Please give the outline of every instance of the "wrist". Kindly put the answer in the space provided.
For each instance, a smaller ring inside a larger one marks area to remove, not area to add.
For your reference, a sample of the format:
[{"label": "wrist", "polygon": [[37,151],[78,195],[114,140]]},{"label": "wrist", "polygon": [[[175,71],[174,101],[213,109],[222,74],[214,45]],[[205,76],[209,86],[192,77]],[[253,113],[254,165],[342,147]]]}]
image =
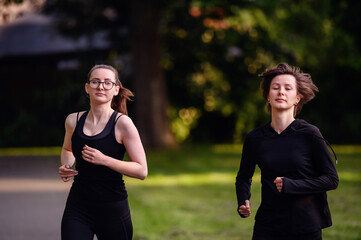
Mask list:
[{"label": "wrist", "polygon": [[105,164],[103,165],[109,168],[111,167],[113,160],[114,159],[108,156],[105,156],[105,154],[102,162]]}]

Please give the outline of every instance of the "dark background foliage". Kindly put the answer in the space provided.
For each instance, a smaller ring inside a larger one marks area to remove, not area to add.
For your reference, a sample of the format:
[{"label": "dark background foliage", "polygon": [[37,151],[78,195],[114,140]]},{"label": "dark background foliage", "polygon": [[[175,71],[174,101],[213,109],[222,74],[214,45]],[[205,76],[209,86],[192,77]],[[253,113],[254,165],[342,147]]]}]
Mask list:
[{"label": "dark background foliage", "polygon": [[[165,135],[166,129],[154,132],[142,127],[147,119],[140,117],[136,99],[147,95],[151,99],[164,94],[167,104],[163,105],[169,120],[159,125],[169,125],[177,142],[241,143],[246,133],[253,128],[266,123],[269,119],[259,88],[260,80],[256,75],[280,62],[287,62],[309,73],[320,90],[315,99],[305,105],[299,117],[317,125],[325,137],[333,144],[356,144],[361,142],[361,109],[357,97],[361,88],[360,19],[359,13],[361,3],[357,1],[339,1],[333,0],[311,1],[270,0],[242,1],[229,0],[225,1],[187,1],[183,0],[167,1],[119,1],[51,0],[41,10],[53,19],[52,27],[65,37],[75,41],[84,36],[91,42],[96,42],[96,34],[103,33],[108,43],[104,48],[89,47],[75,50],[28,55],[20,54],[0,55],[0,79],[3,90],[0,99],[3,108],[1,120],[0,147],[29,146],[46,146],[61,145],[64,132],[64,120],[68,113],[88,109],[88,101],[83,90],[88,70],[96,63],[110,63],[119,69],[125,86],[135,91],[136,97],[134,102],[129,103],[130,115],[140,127],[141,135]],[[159,52],[159,72],[157,76],[166,87],[161,93],[139,85],[148,83],[149,79],[136,77],[137,73],[154,68],[146,63],[134,64],[132,57],[139,43],[132,34],[136,28],[159,37],[160,44],[147,40],[154,52]],[[152,4],[152,16],[158,27],[150,33],[148,29],[155,29],[144,19],[148,3]],[[148,105],[142,103],[141,111],[147,111]],[[8,33],[1,31],[0,40]],[[58,67],[69,63],[72,67]],[[26,37],[22,43],[28,43]]]}]

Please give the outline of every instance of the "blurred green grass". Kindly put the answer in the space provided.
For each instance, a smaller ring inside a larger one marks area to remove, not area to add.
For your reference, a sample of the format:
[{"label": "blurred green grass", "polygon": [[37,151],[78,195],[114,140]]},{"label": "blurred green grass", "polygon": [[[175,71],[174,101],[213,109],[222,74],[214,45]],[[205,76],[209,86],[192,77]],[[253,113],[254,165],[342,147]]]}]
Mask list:
[{"label": "blurred green grass", "polygon": [[[235,178],[239,166],[242,146],[228,145],[214,145],[198,146],[184,146],[177,150],[157,151],[147,151],[149,170],[149,177],[144,181],[126,178],[134,226],[135,239],[143,239],[152,240],[161,239],[178,240],[182,239],[213,240],[234,240],[251,239],[254,222],[254,215],[260,203],[260,176],[258,168],[253,179],[251,204],[252,216],[246,219],[241,219],[236,212]],[[340,184],[337,190],[328,192],[329,203],[333,219],[333,226],[323,230],[323,238],[329,240],[352,240],[361,239],[361,146],[335,146],[339,162],[337,167],[340,178]]]},{"label": "blurred green grass", "polygon": [[61,147],[55,146],[53,147],[37,147],[15,148],[17,147],[11,148],[0,148],[0,156],[49,156],[60,155],[61,151]]},{"label": "blurred green grass", "polygon": [[[194,145],[190,146],[183,146],[175,150],[147,150],[147,157],[149,169],[149,177],[144,181],[125,177],[134,227],[134,240],[157,240],[161,239],[172,240],[190,239],[201,240],[234,240],[251,239],[255,213],[260,203],[260,178],[259,169],[257,169],[253,180],[251,204],[252,216],[246,219],[241,219],[236,212],[235,178],[240,162],[242,146],[238,145]],[[334,146],[339,162],[337,168],[340,178],[340,183],[338,189],[328,192],[328,199],[333,220],[333,226],[323,230],[323,237],[327,240],[356,240],[361,238],[361,146],[354,145],[352,146]],[[60,147],[52,148],[6,149],[0,149],[0,156],[9,155],[60,155]]]}]

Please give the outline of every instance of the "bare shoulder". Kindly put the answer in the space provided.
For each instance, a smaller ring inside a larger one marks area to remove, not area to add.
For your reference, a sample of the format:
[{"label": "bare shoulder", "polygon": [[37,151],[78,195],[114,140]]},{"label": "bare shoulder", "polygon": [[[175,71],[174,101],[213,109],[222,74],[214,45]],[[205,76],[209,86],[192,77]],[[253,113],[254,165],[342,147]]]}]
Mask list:
[{"label": "bare shoulder", "polygon": [[81,112],[78,112],[72,113],[68,115],[65,121],[65,124],[66,128],[73,129],[75,129],[78,119],[85,111]]},{"label": "bare shoulder", "polygon": [[124,114],[121,115],[121,117],[119,113],[117,117],[119,117],[116,123],[116,129],[121,131],[123,133],[127,133],[135,131],[137,131],[135,125],[130,117]]},{"label": "bare shoulder", "polygon": [[118,119],[116,124],[117,128],[122,128],[126,127],[125,128],[134,126],[134,124],[131,118],[128,116],[124,114],[118,114],[117,119],[118,117]]}]

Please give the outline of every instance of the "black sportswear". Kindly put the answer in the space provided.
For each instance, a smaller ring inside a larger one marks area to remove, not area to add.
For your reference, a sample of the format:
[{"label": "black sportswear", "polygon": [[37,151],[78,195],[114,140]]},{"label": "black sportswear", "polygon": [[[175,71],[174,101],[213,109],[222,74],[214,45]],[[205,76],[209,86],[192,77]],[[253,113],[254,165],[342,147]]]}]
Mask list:
[{"label": "black sportswear", "polygon": [[[238,207],[245,204],[245,200],[249,200],[251,196],[250,188],[256,164],[261,169],[262,201],[255,217],[255,231],[266,232],[273,232],[283,234],[302,234],[316,232],[321,229],[332,225],[330,212],[328,207],[326,191],[334,189],[338,186],[338,176],[332,158],[325,142],[318,128],[302,120],[296,119],[279,135],[269,123],[248,133],[244,143],[240,167],[236,179],[236,188]],[[277,191],[274,181],[277,177],[283,177],[283,187],[281,193]]]},{"label": "black sportswear", "polygon": [[84,160],[81,152],[85,144],[100,151],[104,154],[119,160],[123,159],[126,150],[124,146],[116,141],[114,129],[117,121],[120,116],[116,118],[119,113],[114,112],[111,116],[103,131],[95,136],[88,136],[84,134],[83,129],[88,112],[85,112],[78,121],[72,136],[72,150],[76,160],[76,165],[75,167],[78,172],[74,179],[67,201],[62,220],[61,232],[62,240],[92,240],[95,234],[99,240],[132,240],[133,230],[129,206],[125,187],[122,174],[106,167],[92,164]]}]

